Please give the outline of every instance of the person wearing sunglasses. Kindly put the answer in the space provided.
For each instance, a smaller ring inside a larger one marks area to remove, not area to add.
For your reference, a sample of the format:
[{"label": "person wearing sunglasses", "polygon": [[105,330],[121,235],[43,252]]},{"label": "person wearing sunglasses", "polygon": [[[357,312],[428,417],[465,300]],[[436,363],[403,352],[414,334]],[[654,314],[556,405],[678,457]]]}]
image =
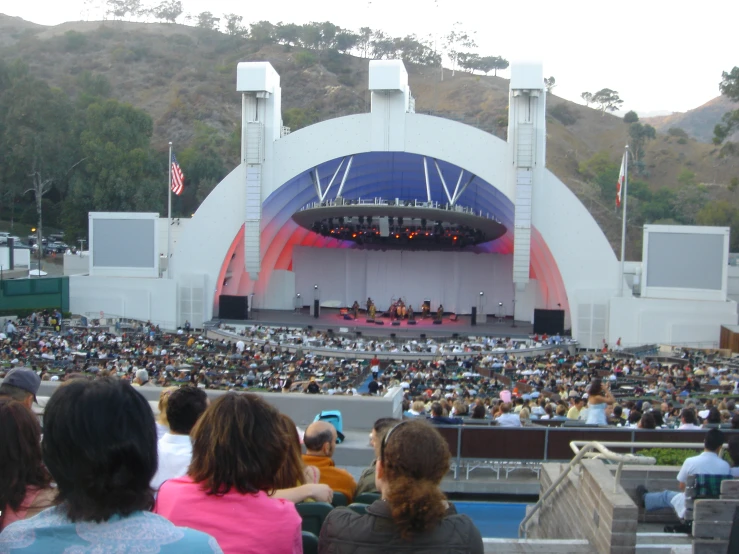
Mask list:
[{"label": "person wearing sunglasses", "polygon": [[441,480],[449,472],[450,454],[447,443],[433,426],[423,420],[406,420],[392,427],[375,445],[377,459],[376,470],[376,484],[382,498],[368,506],[365,514],[359,514],[348,508],[336,508],[327,517],[321,530],[319,541],[319,553],[339,554],[356,552],[358,548],[381,551],[385,554],[400,552],[443,552],[457,554],[483,554],[482,535],[468,516],[459,514],[440,489]]}]

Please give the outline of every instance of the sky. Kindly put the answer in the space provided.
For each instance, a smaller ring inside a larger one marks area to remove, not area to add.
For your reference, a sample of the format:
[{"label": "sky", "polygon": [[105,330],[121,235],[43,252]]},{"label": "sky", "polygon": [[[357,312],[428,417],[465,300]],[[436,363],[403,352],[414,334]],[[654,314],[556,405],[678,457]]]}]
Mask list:
[{"label": "sky", "polygon": [[[457,21],[464,30],[475,33],[479,55],[501,55],[513,63],[517,60],[534,60],[543,62],[545,76],[554,76],[557,84],[553,94],[578,102],[583,91],[595,92],[603,88],[615,89],[624,101],[623,110],[633,109],[643,115],[659,112],[685,111],[699,106],[719,95],[721,73],[739,65],[739,51],[734,28],[739,16],[739,0],[704,0],[698,3],[681,0],[626,0],[602,3],[580,0],[529,0],[525,2],[499,2],[487,0],[285,0],[266,2],[227,0],[182,0],[185,12],[195,14],[208,10],[217,16],[233,12],[244,16],[244,23],[262,20],[300,23],[328,20],[342,27],[355,30],[365,26],[382,30],[393,36],[417,35],[443,37]],[[104,0],[0,0],[0,12],[48,26],[79,19],[100,19],[103,12],[99,7]],[[142,0],[154,4],[160,0]]]}]

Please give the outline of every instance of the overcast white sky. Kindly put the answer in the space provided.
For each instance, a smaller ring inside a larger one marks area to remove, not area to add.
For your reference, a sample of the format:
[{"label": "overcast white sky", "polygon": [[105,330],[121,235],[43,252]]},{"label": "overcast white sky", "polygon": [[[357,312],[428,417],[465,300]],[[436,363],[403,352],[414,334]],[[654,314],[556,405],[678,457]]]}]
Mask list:
[{"label": "overcast white sky", "polygon": [[[698,106],[719,95],[718,86],[722,73],[739,64],[739,45],[733,28],[739,17],[739,0],[705,0],[689,3],[685,0],[627,0],[601,3],[583,0],[538,0],[499,2],[479,0],[274,0],[265,2],[228,0],[182,0],[186,13],[196,14],[208,10],[218,16],[233,12],[244,16],[245,23],[261,20],[302,23],[329,20],[338,25],[355,30],[363,26],[382,29],[393,36],[412,34],[422,35],[447,33],[453,22],[460,21],[465,29],[476,32],[479,54],[500,55],[512,61],[519,59],[535,59],[543,61],[545,75],[556,77],[557,86],[553,93],[579,102],[581,91],[593,92],[605,87],[617,90],[625,102],[624,107],[641,113],[659,111],[684,111]],[[88,4],[104,0],[0,0],[0,12],[48,25],[82,19]],[[92,18],[99,18],[100,11],[92,10]],[[153,4],[160,0],[143,0]]]}]

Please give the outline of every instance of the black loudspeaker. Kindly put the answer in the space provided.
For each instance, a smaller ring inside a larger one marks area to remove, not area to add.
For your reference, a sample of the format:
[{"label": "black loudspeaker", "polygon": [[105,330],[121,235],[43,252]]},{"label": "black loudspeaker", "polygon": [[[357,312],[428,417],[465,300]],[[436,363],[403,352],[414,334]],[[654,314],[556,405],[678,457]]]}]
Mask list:
[{"label": "black loudspeaker", "polygon": [[476,327],[477,323],[476,319],[477,317],[477,308],[478,307],[474,306],[471,309],[471,325]]},{"label": "black loudspeaker", "polygon": [[319,314],[320,310],[319,305],[319,300],[315,299],[317,300],[314,300],[314,318],[319,318]]},{"label": "black loudspeaker", "polygon": [[416,325],[417,322],[414,320],[410,320],[406,323],[408,323],[408,325]]},{"label": "black loudspeaker", "polygon": [[400,324],[400,322],[396,320],[392,321],[391,325],[394,326],[399,326]]},{"label": "black loudspeaker", "polygon": [[238,296],[220,295],[219,300],[219,319],[244,320],[248,319],[248,296]]},{"label": "black loudspeaker", "polygon": [[533,332],[536,334],[547,334],[551,335],[564,333],[564,310],[556,310],[534,309],[534,319]]},{"label": "black loudspeaker", "polygon": [[443,322],[442,321],[437,319],[432,322],[434,323],[432,324],[439,325]]},{"label": "black loudspeaker", "polygon": [[384,325],[384,321],[378,320],[376,320],[375,323],[377,325]]}]

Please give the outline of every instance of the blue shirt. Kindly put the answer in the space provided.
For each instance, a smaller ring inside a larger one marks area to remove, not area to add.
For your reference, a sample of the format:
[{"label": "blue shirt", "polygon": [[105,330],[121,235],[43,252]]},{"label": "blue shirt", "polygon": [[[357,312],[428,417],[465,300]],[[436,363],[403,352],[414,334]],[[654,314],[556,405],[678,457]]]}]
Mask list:
[{"label": "blue shirt", "polygon": [[71,522],[60,507],[52,507],[31,518],[10,524],[0,534],[0,552],[50,552],[73,552],[77,554],[96,552],[114,552],[118,554],[140,552],[168,554],[196,554],[205,553],[224,554],[214,538],[204,533],[175,525],[161,516],[148,512],[135,512],[127,517],[114,516],[105,522]]}]

